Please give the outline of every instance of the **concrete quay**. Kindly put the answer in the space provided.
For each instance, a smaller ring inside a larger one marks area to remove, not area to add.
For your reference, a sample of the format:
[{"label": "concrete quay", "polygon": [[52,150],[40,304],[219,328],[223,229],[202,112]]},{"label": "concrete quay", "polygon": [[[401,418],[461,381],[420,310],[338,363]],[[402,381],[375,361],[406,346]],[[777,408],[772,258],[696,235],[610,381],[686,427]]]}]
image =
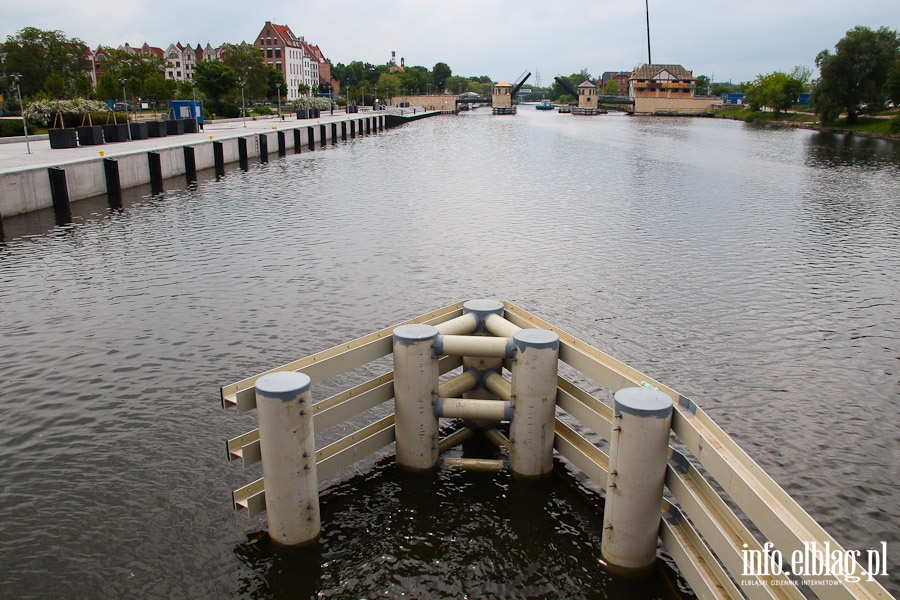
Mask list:
[{"label": "concrete quay", "polygon": [[122,189],[150,183],[161,183],[163,179],[183,175],[194,179],[198,170],[210,168],[223,169],[225,164],[244,161],[259,156],[263,161],[270,154],[313,149],[328,142],[383,131],[387,126],[387,116],[384,111],[349,113],[323,113],[320,118],[302,120],[287,112],[282,120],[275,117],[220,120],[207,122],[202,132],[66,149],[52,149],[45,135],[29,141],[30,155],[23,137],[16,142],[0,144],[0,218],[52,207],[67,210],[69,202],[103,194],[116,194]]}]

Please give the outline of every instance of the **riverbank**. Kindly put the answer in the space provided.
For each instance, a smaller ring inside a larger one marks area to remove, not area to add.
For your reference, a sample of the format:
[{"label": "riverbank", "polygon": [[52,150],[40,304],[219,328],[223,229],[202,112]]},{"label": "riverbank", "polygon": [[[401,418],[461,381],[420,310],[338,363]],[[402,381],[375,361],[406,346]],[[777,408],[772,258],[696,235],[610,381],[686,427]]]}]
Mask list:
[{"label": "riverbank", "polygon": [[716,117],[742,121],[757,124],[788,128],[799,128],[817,131],[889,140],[900,141],[900,132],[896,133],[891,132],[892,121],[900,120],[900,111],[888,115],[872,117],[863,116],[857,117],[857,121],[852,124],[847,123],[845,118],[840,119],[834,124],[827,126],[822,124],[816,114],[812,113],[794,111],[777,114],[769,112],[752,111],[748,108],[736,107],[720,110],[716,113]]},{"label": "riverbank", "polygon": [[196,179],[196,171],[210,168],[223,169],[224,165],[256,158],[265,161],[269,154],[310,150],[329,142],[373,133],[401,124],[410,117],[420,118],[441,113],[419,109],[415,115],[393,114],[389,110],[348,114],[343,111],[324,115],[317,119],[277,118],[234,119],[208,122],[202,132],[66,149],[52,149],[47,138],[19,138],[16,142],[0,145],[0,219],[52,207],[65,214],[70,202],[103,194],[115,194],[124,189],[182,175]]}]

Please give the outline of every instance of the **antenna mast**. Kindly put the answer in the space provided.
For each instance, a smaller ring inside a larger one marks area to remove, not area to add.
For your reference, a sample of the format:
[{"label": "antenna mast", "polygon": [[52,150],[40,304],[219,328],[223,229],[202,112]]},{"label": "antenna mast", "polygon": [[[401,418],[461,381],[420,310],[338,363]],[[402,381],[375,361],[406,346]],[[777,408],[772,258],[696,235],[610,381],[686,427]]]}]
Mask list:
[{"label": "antenna mast", "polygon": [[647,38],[648,60],[648,64],[652,64],[650,44],[650,38],[649,15],[649,3],[648,5],[649,0],[645,0],[646,20]]}]

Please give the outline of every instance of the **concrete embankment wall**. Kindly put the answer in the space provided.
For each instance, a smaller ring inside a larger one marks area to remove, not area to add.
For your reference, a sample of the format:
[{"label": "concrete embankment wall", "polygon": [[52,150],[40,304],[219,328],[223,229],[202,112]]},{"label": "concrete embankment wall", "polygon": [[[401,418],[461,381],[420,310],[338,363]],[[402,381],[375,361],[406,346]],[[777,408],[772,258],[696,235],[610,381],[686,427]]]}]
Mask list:
[{"label": "concrete embankment wall", "polygon": [[722,101],[718,98],[705,97],[683,98],[649,97],[635,97],[634,115],[703,115],[712,113],[714,105]]},{"label": "concrete embankment wall", "polygon": [[[311,150],[326,143],[384,130],[388,126],[385,114],[359,116],[340,121],[306,123],[247,135],[197,141],[106,157],[97,156],[53,166],[46,165],[0,174],[0,216],[7,217],[48,208],[67,210],[69,202],[104,194],[116,194],[119,190],[146,184],[160,183],[165,179],[178,176],[196,177],[196,171],[212,168],[222,170],[227,163],[244,162],[252,158],[268,159],[268,155]],[[178,143],[169,137],[163,143]]]}]

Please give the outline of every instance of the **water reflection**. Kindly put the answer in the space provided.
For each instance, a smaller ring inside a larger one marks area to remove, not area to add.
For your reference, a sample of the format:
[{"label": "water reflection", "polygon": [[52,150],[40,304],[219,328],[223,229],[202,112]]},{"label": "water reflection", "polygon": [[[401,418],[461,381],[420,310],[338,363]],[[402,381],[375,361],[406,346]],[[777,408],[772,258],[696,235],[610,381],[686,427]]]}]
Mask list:
[{"label": "water reflection", "polygon": [[868,169],[888,165],[900,166],[900,146],[897,142],[857,135],[847,135],[828,132],[817,132],[809,136],[807,164],[812,167],[825,169],[850,166],[857,168]]},{"label": "water reflection", "polygon": [[[254,417],[221,413],[217,387],[458,300],[489,296],[513,301],[692,397],[844,546],[855,550],[900,541],[895,413],[900,397],[896,365],[900,354],[900,226],[897,208],[900,169],[879,145],[828,165],[817,133],[759,129],[721,120],[636,119],[613,115],[586,118],[522,111],[512,120],[474,114],[428,119],[406,127],[240,168],[199,172],[196,188],[181,178],[167,180],[158,195],[149,186],[123,191],[122,210],[111,210],[105,197],[72,203],[72,224],[57,228],[52,210],[5,220],[0,265],[0,377],[5,383],[4,426],[0,435],[0,521],[13,535],[0,537],[8,590],[40,596],[137,597],[177,595],[216,598],[238,595],[240,587],[277,597],[292,561],[274,557],[260,540],[245,536],[246,518],[232,513],[227,493],[260,475],[224,461],[221,442],[255,427]],[[305,557],[322,594],[352,593],[351,578],[416,587],[415,570],[436,581],[451,553],[479,567],[468,579],[480,594],[506,589],[508,574],[485,560],[502,554],[533,590],[569,589],[569,576],[603,591],[618,585],[585,568],[597,561],[593,513],[558,488],[526,492],[537,504],[523,507],[515,482],[489,478],[484,485],[494,499],[482,510],[502,538],[491,542],[473,518],[470,540],[463,522],[479,493],[465,476],[417,482],[388,474],[369,484],[380,506],[337,498],[318,556]],[[529,520],[560,537],[556,571],[535,567],[531,554],[549,564],[518,511],[540,511]],[[385,565],[384,578],[364,569],[364,558]],[[900,557],[889,551],[889,572],[897,572]],[[414,489],[428,489],[434,498],[415,498]]]},{"label": "water reflection", "polygon": [[579,493],[558,480],[527,482],[513,480],[506,474],[484,474],[447,471],[429,474],[404,473],[384,462],[376,471],[329,492],[322,504],[323,535],[316,543],[301,549],[276,548],[262,532],[254,533],[235,548],[235,554],[252,572],[241,580],[240,593],[256,598],[420,597],[425,598],[632,598],[677,600],[683,598],[684,582],[661,560],[652,576],[633,579],[612,578],[602,569],[599,552],[602,518],[579,494],[591,494],[582,488]]}]

